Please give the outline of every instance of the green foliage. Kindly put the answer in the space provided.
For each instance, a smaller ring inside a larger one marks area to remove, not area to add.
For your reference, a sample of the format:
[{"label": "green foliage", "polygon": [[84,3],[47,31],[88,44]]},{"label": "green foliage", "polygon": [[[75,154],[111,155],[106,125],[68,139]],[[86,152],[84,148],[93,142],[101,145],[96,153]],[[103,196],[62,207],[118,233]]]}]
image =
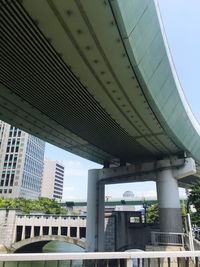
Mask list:
[{"label": "green foliage", "polygon": [[155,204],[153,205],[152,205],[148,208],[147,213],[147,223],[159,223],[159,211],[158,206],[159,205]]},{"label": "green foliage", "polygon": [[186,211],[186,210],[185,206],[181,206],[181,213],[182,217],[185,217],[187,212]]},{"label": "green foliage", "polygon": [[190,204],[194,205],[195,208],[197,212],[200,212],[200,182],[196,182],[196,183],[192,185],[191,190],[189,193],[189,195],[188,200]]},{"label": "green foliage", "polygon": [[[147,223],[159,223],[159,211],[158,204],[154,204],[156,205],[152,205],[148,208],[147,215]],[[186,215],[186,210],[184,205],[182,203],[181,208],[181,213],[182,217],[185,217]]]},{"label": "green foliage", "polygon": [[13,199],[9,198],[0,198],[0,208],[17,208],[23,212],[25,214],[29,214],[32,212],[39,212],[47,214],[60,214],[65,215],[67,214],[67,210],[65,208],[61,207],[60,203],[58,203],[55,199],[43,198],[41,197],[36,200],[32,200],[28,199],[20,198]]},{"label": "green foliage", "polygon": [[80,214],[76,211],[72,211],[72,216],[78,216]]},{"label": "green foliage", "polygon": [[15,199],[7,198],[0,198],[0,208],[9,208],[7,209],[15,208],[16,207],[16,203]]},{"label": "green foliage", "polygon": [[200,225],[200,182],[197,182],[192,185],[191,190],[189,193],[188,199],[189,203],[189,204],[194,206],[196,210],[196,211],[197,212],[191,213],[191,217],[192,223],[194,223],[198,225],[199,227]]},{"label": "green foliage", "polygon": [[67,215],[67,211],[66,208],[61,207],[60,210],[59,214],[63,215]]}]

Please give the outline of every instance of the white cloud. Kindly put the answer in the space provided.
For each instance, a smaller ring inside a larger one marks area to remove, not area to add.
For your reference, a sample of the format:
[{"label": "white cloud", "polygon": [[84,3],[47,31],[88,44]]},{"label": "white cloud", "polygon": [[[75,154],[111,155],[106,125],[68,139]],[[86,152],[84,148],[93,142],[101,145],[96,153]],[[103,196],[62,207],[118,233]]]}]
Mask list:
[{"label": "white cloud", "polygon": [[74,187],[70,186],[64,186],[63,191],[65,192],[68,191],[66,192],[74,191]]},{"label": "white cloud", "polygon": [[82,200],[87,198],[85,196],[81,196],[79,191],[78,188],[77,188],[73,186],[64,186],[63,191],[63,199],[62,199],[63,201],[76,200]]},{"label": "white cloud", "polygon": [[73,195],[69,195],[69,193],[66,197],[64,194],[62,201],[64,202],[65,201],[75,201],[73,200],[78,201],[86,201],[86,198],[78,196]]},{"label": "white cloud", "polygon": [[68,166],[81,166],[81,162],[79,161],[75,161],[69,160],[71,161],[67,161],[66,164]]},{"label": "white cloud", "polygon": [[77,177],[87,177],[88,173],[88,166],[85,166],[82,162],[75,160],[71,160],[69,161],[63,161],[62,163],[65,167],[65,175],[67,179],[70,177],[72,178]]},{"label": "white cloud", "polygon": [[144,192],[143,191],[139,192],[138,191],[135,195],[136,197],[147,198],[157,198],[157,192],[154,190],[148,190]]},{"label": "white cloud", "polygon": [[65,201],[74,200],[74,198],[75,200],[74,195],[69,195],[65,196],[65,194],[62,200]]},{"label": "white cloud", "polygon": [[63,197],[65,200],[66,196],[68,200],[70,195],[74,195],[75,191],[74,187],[72,186],[64,186],[63,191]]},{"label": "white cloud", "polygon": [[66,177],[82,177],[80,176],[84,177],[87,177],[88,171],[87,169],[81,168],[71,168],[69,169],[68,169],[66,173]]}]

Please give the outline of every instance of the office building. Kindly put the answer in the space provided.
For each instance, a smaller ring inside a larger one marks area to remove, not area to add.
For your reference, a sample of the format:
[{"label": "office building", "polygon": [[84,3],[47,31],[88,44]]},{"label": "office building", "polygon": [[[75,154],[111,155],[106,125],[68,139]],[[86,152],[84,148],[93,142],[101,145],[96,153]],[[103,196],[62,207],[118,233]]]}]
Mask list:
[{"label": "office building", "polygon": [[63,191],[64,175],[64,167],[62,164],[58,164],[56,161],[46,160],[44,162],[44,167],[42,183],[41,190],[41,197],[47,197],[53,199],[61,200],[62,198]]},{"label": "office building", "polygon": [[0,120],[0,197],[8,197],[12,198],[19,197],[35,199],[40,195],[42,174],[43,172],[43,162],[44,158],[45,142],[6,123]]}]

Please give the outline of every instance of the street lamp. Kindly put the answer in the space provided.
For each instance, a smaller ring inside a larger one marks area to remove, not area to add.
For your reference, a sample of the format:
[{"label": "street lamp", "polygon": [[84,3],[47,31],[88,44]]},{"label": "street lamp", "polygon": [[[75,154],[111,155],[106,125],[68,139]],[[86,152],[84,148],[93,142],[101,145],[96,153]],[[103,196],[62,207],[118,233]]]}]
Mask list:
[{"label": "street lamp", "polygon": [[143,202],[144,214],[144,223],[146,224],[147,223],[147,219],[146,215],[148,207],[148,205],[145,201],[145,197]]},{"label": "street lamp", "polygon": [[105,196],[106,202],[108,202],[108,201],[111,197],[112,196],[107,196],[109,195]]}]

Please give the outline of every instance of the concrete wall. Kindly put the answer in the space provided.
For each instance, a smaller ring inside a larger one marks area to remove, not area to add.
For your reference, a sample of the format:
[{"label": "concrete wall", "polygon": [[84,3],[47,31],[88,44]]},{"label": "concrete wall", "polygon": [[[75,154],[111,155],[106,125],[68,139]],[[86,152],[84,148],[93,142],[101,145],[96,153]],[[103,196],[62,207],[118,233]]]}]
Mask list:
[{"label": "concrete wall", "polygon": [[115,216],[115,249],[117,250],[121,250],[123,251],[129,249],[140,249],[145,250],[145,246],[150,243],[150,232],[154,230],[154,232],[156,227],[158,226],[153,226],[146,224],[142,223],[142,219],[141,214],[140,212],[132,212],[125,211],[121,212],[114,212]]},{"label": "concrete wall", "polygon": [[105,217],[105,228],[104,226],[105,232],[105,238],[104,242],[105,246],[105,251],[115,251],[116,244],[115,246],[116,240],[115,236],[116,230],[116,216],[112,215]]},{"label": "concrete wall", "polygon": [[0,244],[2,244],[7,247],[11,247],[9,246],[13,243],[13,239],[15,236],[15,226],[16,214],[16,210],[9,209],[9,210],[4,209],[0,209]]}]

